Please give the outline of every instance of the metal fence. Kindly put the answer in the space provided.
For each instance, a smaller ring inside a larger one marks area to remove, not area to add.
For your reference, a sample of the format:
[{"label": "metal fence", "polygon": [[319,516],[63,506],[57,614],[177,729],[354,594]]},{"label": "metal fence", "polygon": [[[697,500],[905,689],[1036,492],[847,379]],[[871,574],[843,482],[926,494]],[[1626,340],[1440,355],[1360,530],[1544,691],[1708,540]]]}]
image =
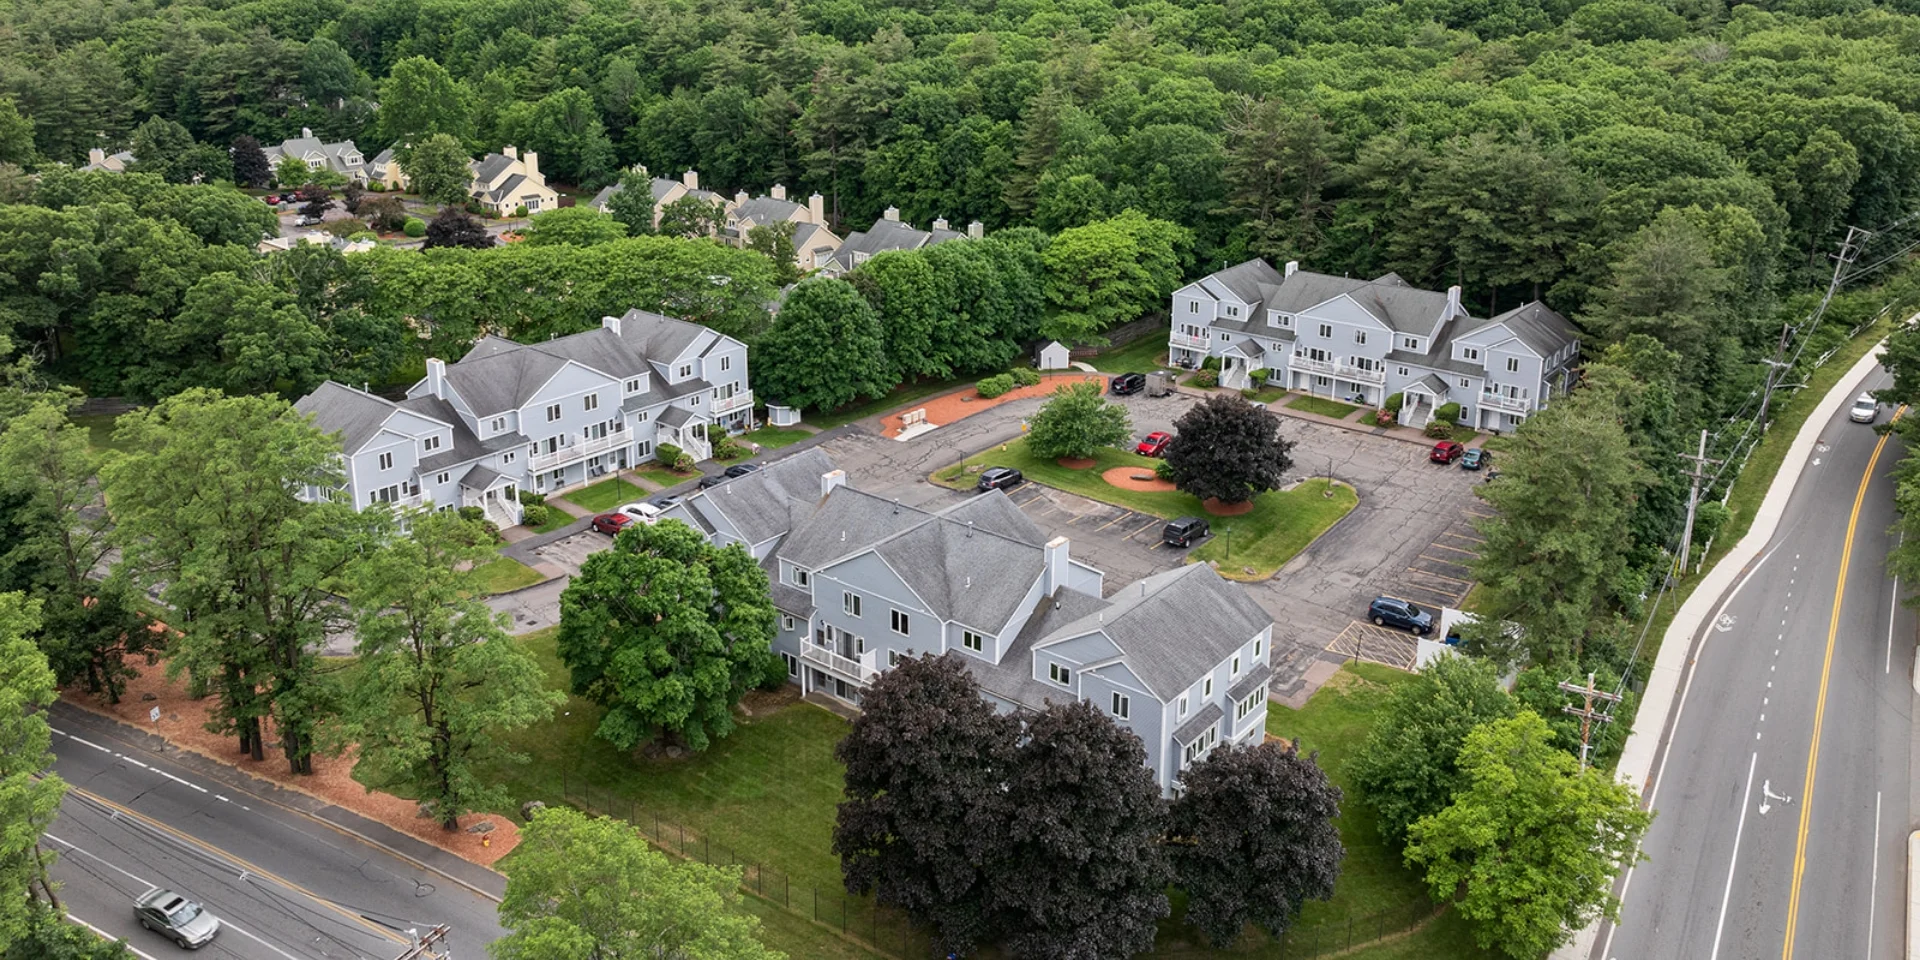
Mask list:
[{"label": "metal fence", "polygon": [[[742,892],[813,922],[868,949],[899,960],[944,959],[930,931],[912,922],[903,912],[876,903],[872,896],[855,897],[841,887],[800,880],[761,861],[732,843],[644,809],[634,800],[571,775],[563,775],[562,792],[566,803],[586,813],[602,815],[626,822],[651,844],[666,853],[710,865],[740,868]],[[1231,955],[1290,960],[1330,957],[1403,933],[1431,919],[1441,909],[1423,898],[1376,914],[1297,925],[1278,940],[1256,932],[1227,950],[1216,950],[1202,942],[1161,945],[1152,956],[1178,958]]]}]

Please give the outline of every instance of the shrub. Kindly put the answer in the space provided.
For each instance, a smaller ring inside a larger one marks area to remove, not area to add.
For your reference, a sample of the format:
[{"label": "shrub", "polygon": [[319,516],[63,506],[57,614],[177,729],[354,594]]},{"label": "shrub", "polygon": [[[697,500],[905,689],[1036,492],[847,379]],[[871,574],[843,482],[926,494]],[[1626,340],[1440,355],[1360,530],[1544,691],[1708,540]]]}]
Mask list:
[{"label": "shrub", "polygon": [[1270,369],[1263,368],[1250,371],[1249,376],[1256,387],[1263,386],[1267,383],[1273,373]]},{"label": "shrub", "polygon": [[523,505],[544,505],[546,501],[543,494],[517,487],[516,499]]},{"label": "shrub", "polygon": [[426,230],[426,222],[418,218],[408,218],[404,225],[403,232],[408,238],[421,238],[425,236]]},{"label": "shrub", "polygon": [[319,230],[329,235],[343,239],[366,229],[364,224],[357,220],[351,219],[342,219],[327,222],[319,226]]},{"label": "shrub", "polygon": [[485,214],[485,208],[476,200],[466,200],[462,205],[463,209],[468,213],[476,216]]},{"label": "shrub", "polygon": [[1397,392],[1388,396],[1384,401],[1383,408],[1387,411],[1397,414],[1402,408],[1404,404],[1404,394]]},{"label": "shrub", "polygon": [[692,472],[695,468],[695,460],[691,455],[683,451],[678,453],[672,462],[672,469],[677,472],[684,473]]},{"label": "shrub", "polygon": [[1384,426],[1392,426],[1397,420],[1397,414],[1390,410],[1384,409],[1380,409],[1375,412],[1374,418],[1377,425]]},{"label": "shrub", "polygon": [[1425,435],[1430,438],[1439,439],[1445,439],[1450,437],[1452,432],[1452,424],[1437,417],[1428,422],[1425,428]]},{"label": "shrub", "polygon": [[1243,388],[1240,392],[1242,397],[1250,401],[1254,400],[1258,396],[1259,390],[1253,387]]},{"label": "shrub", "polygon": [[548,521],[550,508],[544,505],[522,504],[522,523],[529,526],[540,526]]},{"label": "shrub", "polygon": [[716,442],[726,439],[729,435],[727,428],[723,425],[718,423],[709,423],[704,426],[705,435],[708,440]]},{"label": "shrub", "polygon": [[745,455],[749,451],[732,437],[723,437],[714,445],[714,454],[717,459],[731,459]]},{"label": "shrub", "polygon": [[513,216],[516,218],[524,218],[529,214],[525,205],[519,205],[514,209]]},{"label": "shrub", "polygon": [[1194,385],[1209,389],[1218,385],[1218,372],[1214,369],[1204,368],[1194,375]]},{"label": "shrub", "polygon": [[683,455],[682,449],[672,443],[659,443],[656,448],[656,459],[662,464],[675,469],[678,461]]},{"label": "shrub", "polygon": [[1012,370],[1011,375],[1014,383],[1018,386],[1034,386],[1042,383],[1042,375],[1032,368],[1020,367]]},{"label": "shrub", "polygon": [[1160,459],[1155,464],[1154,470],[1156,478],[1168,482],[1173,482],[1173,467],[1164,459]]},{"label": "shrub", "polygon": [[979,396],[985,399],[992,399],[1003,395],[1014,388],[1014,377],[1010,374],[1000,374],[980,380],[975,386]]},{"label": "shrub", "polygon": [[371,192],[378,193],[384,193],[388,189],[384,183],[374,181],[367,184],[365,189]]},{"label": "shrub", "polygon": [[1209,356],[1202,362],[1202,370],[1218,371],[1221,367],[1221,361],[1219,357],[1213,356]]},{"label": "shrub", "polygon": [[1436,420],[1445,422],[1450,425],[1457,423],[1461,413],[1461,405],[1454,402],[1448,402],[1437,409],[1434,416]]}]

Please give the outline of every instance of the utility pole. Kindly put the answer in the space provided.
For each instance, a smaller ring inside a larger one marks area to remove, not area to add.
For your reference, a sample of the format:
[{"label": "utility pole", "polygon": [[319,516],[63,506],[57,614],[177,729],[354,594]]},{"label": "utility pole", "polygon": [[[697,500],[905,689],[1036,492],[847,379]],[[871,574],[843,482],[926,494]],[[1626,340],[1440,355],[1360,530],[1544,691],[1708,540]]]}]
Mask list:
[{"label": "utility pole", "polygon": [[1592,725],[1594,721],[1610,723],[1613,719],[1610,715],[1594,711],[1595,701],[1616,702],[1622,699],[1620,695],[1597,689],[1595,683],[1595,674],[1590,672],[1587,683],[1584,687],[1572,682],[1564,681],[1557,684],[1560,690],[1584,697],[1584,707],[1579,708],[1569,705],[1563,707],[1564,712],[1582,718],[1580,767],[1583,772],[1587,769]]},{"label": "utility pole", "polygon": [[[396,960],[452,960],[451,952],[445,941],[451,929],[447,924],[439,924],[416,939]],[[417,934],[416,930],[409,930],[408,934]]]},{"label": "utility pole", "polygon": [[1708,431],[1703,429],[1700,435],[1699,449],[1696,455],[1680,455],[1691,463],[1685,474],[1691,479],[1691,483],[1677,575],[1684,576],[1690,554],[1691,538],[1699,496],[1701,482],[1706,479],[1706,468],[1710,465],[1717,465],[1720,461],[1707,458],[1705,454]]}]

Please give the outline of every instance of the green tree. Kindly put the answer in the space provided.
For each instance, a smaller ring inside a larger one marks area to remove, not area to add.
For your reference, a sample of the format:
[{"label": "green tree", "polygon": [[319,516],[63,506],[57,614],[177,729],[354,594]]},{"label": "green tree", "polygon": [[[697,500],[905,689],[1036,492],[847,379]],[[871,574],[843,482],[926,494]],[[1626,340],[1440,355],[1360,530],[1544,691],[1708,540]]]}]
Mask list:
[{"label": "green tree", "polygon": [[494,960],[579,960],[583,958],[674,957],[689,960],[782,960],[783,956],[758,942],[759,922],[740,906],[741,870],[694,863],[674,863],[653,848],[629,825],[605,817],[591,818],[570,809],[557,807],[541,810],[523,830],[499,912],[501,923],[513,932],[487,947]]},{"label": "green tree", "polygon": [[[311,773],[316,728],[331,709],[315,651],[340,616],[330,589],[377,532],[378,514],[360,515],[351,504],[317,496],[345,485],[338,466],[340,447],[280,399],[229,396],[194,388],[121,418],[115,436],[132,452],[108,461],[102,472],[103,489],[113,510],[115,542],[123,550],[118,571],[142,589],[159,589],[179,633],[167,670],[188,673],[217,699],[206,728],[212,733],[236,736],[240,751],[264,760],[265,723],[270,717],[292,772]],[[299,499],[302,491],[316,495],[314,503]]]},{"label": "green tree", "polygon": [[1681,357],[1681,369],[1695,371],[1692,381],[1723,367],[1712,354],[1724,349],[1738,356],[1738,343],[1729,343],[1727,298],[1731,290],[1730,272],[1716,263],[1712,244],[1695,223],[1680,210],[1668,208],[1631,238],[1613,265],[1610,282],[1596,291],[1592,305],[1581,320],[1606,341],[1619,343],[1636,334],[1650,336]]},{"label": "green tree", "polygon": [[776,402],[813,410],[831,410],[861,398],[879,398],[894,386],[877,317],[853,286],[842,280],[817,278],[804,281],[790,291],[772,329],[759,344],[752,372],[755,388]]},{"label": "green tree", "polygon": [[422,798],[446,830],[455,830],[463,812],[507,805],[511,799],[503,786],[478,775],[488,761],[525,762],[501,746],[501,735],[547,719],[564,697],[545,688],[545,673],[530,653],[510,637],[481,599],[472,569],[494,553],[486,526],[450,511],[411,516],[407,534],[392,534],[347,573],[355,610],[358,664],[344,690],[341,735],[358,746],[358,773],[368,785]]},{"label": "green tree", "polygon": [[274,172],[258,140],[251,136],[243,134],[234,138],[228,151],[236,185],[247,188],[264,188],[272,181]]},{"label": "green tree", "polygon": [[426,137],[412,147],[400,165],[411,189],[429,202],[443,204],[457,204],[467,199],[472,178],[467,150],[454,135],[437,133]]},{"label": "green tree", "polygon": [[651,178],[638,170],[627,170],[618,179],[619,189],[612,193],[606,204],[608,214],[626,226],[629,236],[640,236],[654,233],[656,212],[651,191]]},{"label": "green tree", "polygon": [[152,117],[133,130],[129,148],[136,158],[135,170],[157,174],[170,183],[190,183],[203,171],[198,169],[199,147],[188,130],[179,124],[161,117]]},{"label": "green tree", "polygon": [[470,98],[466,87],[439,64],[423,56],[411,56],[394,64],[379,89],[379,130],[382,141],[397,144],[404,151],[408,145],[422,144],[434,134],[447,134],[460,139],[469,135]]},{"label": "green tree", "polygon": [[1051,397],[1031,419],[1026,442],[1030,451],[1037,457],[1059,459],[1090,459],[1100,450],[1122,445],[1130,438],[1132,426],[1125,408],[1106,400],[1100,382],[1092,381],[1066,384],[1057,388]]},{"label": "green tree", "polygon": [[783,286],[796,282],[802,276],[797,266],[797,256],[793,239],[796,225],[788,220],[767,224],[757,224],[749,229],[745,241],[746,249],[755,251],[766,257],[774,265],[775,282]]},{"label": "green tree", "polygon": [[918,249],[882,252],[858,267],[845,278],[862,294],[880,322],[885,353],[892,366],[891,378],[950,377],[954,371],[934,345],[942,325],[955,320],[947,310],[951,296],[942,286],[927,255]]},{"label": "green tree", "polygon": [[695,196],[684,196],[661,207],[658,222],[654,231],[662,236],[692,239],[714,237],[725,224],[725,214],[722,205],[718,202]]},{"label": "green tree", "polygon": [[611,549],[591,556],[562,595],[558,653],[570,669],[572,691],[606,708],[596,734],[624,751],[669,735],[697,751],[734,730],[733,708],[745,692],[782,666],[770,649],[776,618],[766,577],[743,547],[716,548],[695,530],[674,520],[624,530]]},{"label": "green tree", "polygon": [[68,921],[60,911],[50,906],[36,906],[28,930],[21,938],[13,940],[0,952],[0,960],[135,960],[124,940],[103,940],[99,934]]},{"label": "green tree", "polygon": [[1171,478],[1180,489],[1202,499],[1241,504],[1280,486],[1292,462],[1289,454],[1296,442],[1285,440],[1279,433],[1279,418],[1270,411],[1231,394],[1213,394],[1175,421],[1176,432],[1164,455]]},{"label": "green tree", "polygon": [[38,630],[39,604],[18,593],[0,594],[0,815],[0,929],[0,942],[11,944],[26,937],[40,917],[39,899],[59,909],[59,901],[47,872],[51,856],[40,848],[40,836],[54,821],[67,784],[47,771],[52,767],[51,734],[45,711],[56,697],[54,676],[30,637]]},{"label": "green tree", "polygon": [[592,95],[580,87],[569,87],[550,94],[533,103],[514,104],[503,111],[496,135],[527,150],[538,152],[543,170],[561,181],[591,186],[611,178],[614,170],[614,155]]},{"label": "green tree", "polygon": [[314,172],[300,158],[293,156],[283,156],[274,165],[274,181],[280,189],[296,189],[311,181]]},{"label": "green tree", "polygon": [[1178,284],[1192,239],[1190,231],[1169,222],[1151,219],[1131,209],[1117,217],[1066,230],[1055,236],[1043,254],[1048,315],[1041,335],[1070,343],[1103,343],[1102,332],[1162,306]]},{"label": "green tree", "polygon": [[1395,687],[1363,749],[1349,761],[1348,774],[1361,800],[1377,813],[1381,835],[1393,843],[1401,843],[1412,824],[1444,809],[1462,782],[1456,759],[1468,733],[1489,721],[1513,716],[1518,709],[1512,698],[1502,690],[1497,670],[1488,661],[1462,656],[1447,656],[1433,662],[1408,682]]},{"label": "green tree", "polygon": [[538,213],[532,217],[527,228],[523,231],[525,242],[536,246],[567,244],[577,246],[588,246],[625,238],[627,234],[625,225],[601,212],[585,206],[577,206]]},{"label": "green tree", "polygon": [[1406,857],[1409,865],[1425,868],[1428,886],[1435,899],[1453,900],[1462,915],[1473,922],[1478,946],[1521,960],[1538,957],[1568,941],[1572,933],[1602,916],[1617,920],[1619,902],[1611,890],[1613,876],[1637,854],[1639,839],[1651,820],[1631,788],[1599,770],[1579,770],[1573,757],[1552,745],[1552,733],[1544,721],[1530,711],[1481,726],[1468,735],[1457,760],[1463,783],[1446,809],[1417,821],[1410,829]]},{"label": "green tree", "polygon": [[441,248],[488,249],[496,246],[495,239],[476,218],[457,207],[444,207],[427,225],[425,249]]},{"label": "green tree", "polygon": [[358,90],[361,82],[357,66],[349,55],[339,44],[321,35],[307,42],[302,53],[299,73],[301,89],[309,101],[331,108],[338,107]]},{"label": "green tree", "polygon": [[35,124],[32,119],[21,114],[15,101],[10,97],[0,97],[0,162],[25,167],[33,163],[36,156],[34,141]]},{"label": "green tree", "polygon": [[1226,131],[1224,181],[1227,188],[1221,213],[1242,224],[1249,237],[1248,252],[1275,259],[1298,257],[1317,249],[1331,206],[1326,194],[1335,170],[1330,151],[1331,133],[1318,113],[1284,97],[1260,100],[1244,99],[1236,105]]}]

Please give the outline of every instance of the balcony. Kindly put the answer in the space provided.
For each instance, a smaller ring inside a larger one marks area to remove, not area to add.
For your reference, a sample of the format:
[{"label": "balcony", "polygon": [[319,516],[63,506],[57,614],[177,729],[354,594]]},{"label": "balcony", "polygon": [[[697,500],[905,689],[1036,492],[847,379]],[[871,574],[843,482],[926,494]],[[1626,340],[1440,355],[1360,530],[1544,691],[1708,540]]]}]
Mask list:
[{"label": "balcony", "polygon": [[1168,341],[1171,347],[1176,347],[1200,350],[1205,350],[1209,348],[1209,338],[1205,336],[1191,336],[1174,332],[1169,335]]},{"label": "balcony", "polygon": [[712,411],[715,416],[724,415],[743,408],[750,408],[753,403],[753,394],[751,390],[742,390],[729,397],[719,397],[717,390],[712,402]]},{"label": "balcony", "polygon": [[1329,361],[1314,360],[1296,353],[1290,360],[1291,370],[1337,378],[1358,383],[1383,384],[1385,379],[1384,369],[1369,370],[1346,364]]},{"label": "balcony", "polygon": [[535,472],[550,469],[625,446],[629,440],[628,434],[624,431],[610,433],[604,437],[584,439],[550,452],[538,452],[529,457],[529,468]]},{"label": "balcony", "polygon": [[871,682],[880,672],[873,666],[873,652],[865,654],[858,660],[847,658],[814,643],[801,643],[802,659],[838,675],[863,684]]},{"label": "balcony", "polygon": [[1481,406],[1490,409],[1513,413],[1527,414],[1533,410],[1533,402],[1531,398],[1511,398],[1502,394],[1488,393],[1483,392],[1479,399]]}]

